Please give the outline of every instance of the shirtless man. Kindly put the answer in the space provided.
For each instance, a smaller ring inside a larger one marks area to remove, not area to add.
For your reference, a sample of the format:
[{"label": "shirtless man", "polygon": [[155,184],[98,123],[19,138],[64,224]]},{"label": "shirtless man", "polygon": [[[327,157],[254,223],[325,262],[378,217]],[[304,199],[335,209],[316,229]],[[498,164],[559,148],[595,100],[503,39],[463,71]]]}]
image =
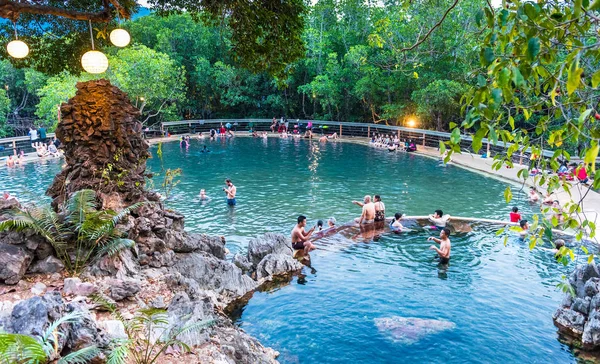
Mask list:
[{"label": "shirtless man", "polygon": [[365,195],[364,198],[364,203],[356,201],[352,201],[352,203],[362,207],[362,213],[360,217],[355,220],[358,224],[370,224],[374,222],[375,214],[375,207],[369,195]]},{"label": "shirtless man", "polygon": [[328,139],[327,136],[324,135],[319,138],[319,142],[324,143],[326,143]]},{"label": "shirtless man", "polygon": [[227,188],[223,188],[223,191],[225,191],[227,196],[227,204],[230,206],[235,206],[236,204],[236,193],[237,189],[233,184],[230,179],[226,179],[225,182],[227,186]]},{"label": "shirtless man", "polygon": [[438,248],[434,245],[431,245],[429,249],[436,251],[439,257],[439,262],[442,264],[448,264],[450,259],[451,243],[450,238],[449,240],[450,230],[447,228],[443,228],[440,232],[440,238],[430,237],[429,236],[428,241],[433,241],[438,244],[440,244],[440,248]]},{"label": "shirtless man", "polygon": [[9,167],[14,167],[15,165],[15,160],[14,160],[12,155],[9,155],[7,160],[6,162],[6,166]]},{"label": "shirtless man", "polygon": [[303,249],[305,254],[315,249],[315,246],[308,240],[311,236],[315,229],[315,227],[311,228],[308,232],[305,232],[304,229],[306,225],[306,217],[301,215],[297,218],[297,224],[292,231],[291,236],[293,250],[299,250]]}]

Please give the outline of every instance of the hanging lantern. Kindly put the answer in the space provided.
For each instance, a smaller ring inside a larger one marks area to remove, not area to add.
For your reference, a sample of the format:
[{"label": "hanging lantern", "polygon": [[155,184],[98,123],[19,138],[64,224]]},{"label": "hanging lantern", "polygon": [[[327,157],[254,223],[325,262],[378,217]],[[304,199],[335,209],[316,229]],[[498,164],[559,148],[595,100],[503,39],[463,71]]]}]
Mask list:
[{"label": "hanging lantern", "polygon": [[82,56],[81,61],[82,66],[86,72],[94,74],[102,73],[106,71],[108,67],[108,60],[106,56],[101,52],[94,49],[94,43],[91,22],[91,20],[88,20],[89,24],[90,33],[92,48],[92,50],[87,52]]},{"label": "hanging lantern", "polygon": [[11,57],[20,59],[25,57],[27,56],[29,52],[29,48],[26,43],[20,40],[15,40],[10,42],[9,42],[7,46],[7,51],[8,53]]},{"label": "hanging lantern", "polygon": [[131,38],[129,34],[126,30],[118,28],[116,29],[112,30],[109,37],[112,44],[118,47],[123,47],[127,46],[130,42]]},{"label": "hanging lantern", "polygon": [[94,74],[102,73],[106,71],[108,67],[108,59],[103,53],[98,51],[93,50],[87,52],[82,56],[81,61],[82,66],[86,72]]},{"label": "hanging lantern", "polygon": [[23,58],[27,56],[29,52],[29,48],[25,42],[18,40],[17,30],[15,21],[14,24],[15,40],[8,43],[7,46],[7,50],[8,54],[14,58],[18,58],[19,59]]}]

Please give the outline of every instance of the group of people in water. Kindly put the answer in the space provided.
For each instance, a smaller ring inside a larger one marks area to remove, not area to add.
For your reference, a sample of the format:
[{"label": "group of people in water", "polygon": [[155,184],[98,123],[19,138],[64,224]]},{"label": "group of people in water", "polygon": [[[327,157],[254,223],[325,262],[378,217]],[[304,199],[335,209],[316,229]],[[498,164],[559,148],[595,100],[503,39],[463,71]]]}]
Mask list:
[{"label": "group of people in water", "polygon": [[374,133],[370,140],[370,144],[376,147],[382,148],[386,148],[391,151],[400,151],[413,152],[417,150],[416,144],[412,140],[400,139],[398,135],[390,134],[387,135],[383,133]]},{"label": "group of people in water", "polygon": [[[322,235],[329,231],[335,232],[336,224],[335,218],[328,219],[327,223],[328,227],[323,230],[323,221],[319,220],[316,225],[307,231],[305,229],[307,222],[306,216],[300,215],[297,220],[297,223],[291,233],[292,248],[297,252],[302,252],[305,257],[311,251],[317,248],[311,239],[316,231]],[[440,264],[448,264],[450,260],[451,245],[450,236],[451,232],[447,226],[450,216],[444,214],[442,210],[436,210],[433,214],[429,215],[428,219],[431,225],[427,226],[428,229],[440,231],[439,237],[429,237],[427,241],[432,241],[440,246],[432,245],[428,248],[435,251]],[[368,226],[382,231],[386,224],[385,205],[382,201],[380,195],[371,196],[365,195],[362,202],[358,201],[352,201],[352,203],[362,208],[362,212],[360,216],[353,221],[362,228]],[[401,222],[403,215],[401,212],[396,212],[389,223],[389,227],[393,232],[398,233],[410,231],[403,226]]]},{"label": "group of people in water", "polygon": [[[44,137],[44,141],[38,141],[42,140],[36,137],[36,141],[31,144],[31,146],[36,152],[37,157],[41,158],[52,157],[58,157],[63,153],[59,149],[60,145],[60,141],[55,137],[50,141],[45,142],[45,135]],[[6,160],[6,166],[10,168],[19,165],[25,164],[25,152],[22,150],[13,149],[13,154],[8,156]]]}]

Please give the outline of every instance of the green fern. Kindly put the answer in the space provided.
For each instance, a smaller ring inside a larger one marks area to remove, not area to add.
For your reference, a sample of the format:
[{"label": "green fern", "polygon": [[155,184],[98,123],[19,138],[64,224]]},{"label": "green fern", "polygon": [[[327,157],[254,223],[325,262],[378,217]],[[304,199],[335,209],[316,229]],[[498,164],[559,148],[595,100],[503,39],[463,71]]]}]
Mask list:
[{"label": "green fern", "polygon": [[133,240],[129,239],[118,238],[109,241],[100,247],[96,251],[96,257],[100,258],[105,255],[111,257],[119,253],[124,250],[134,247],[135,243]]},{"label": "green fern", "polygon": [[47,360],[47,355],[41,343],[34,338],[26,335],[16,334],[12,334],[0,332],[0,363],[4,364],[13,363],[32,363],[30,364],[45,363]]},{"label": "green fern", "polygon": [[100,349],[95,346],[89,346],[67,355],[58,360],[58,364],[88,364],[96,357],[101,353]]},{"label": "green fern", "polygon": [[111,341],[111,347],[112,349],[108,356],[107,360],[107,364],[121,364],[125,363],[130,353],[130,348],[132,344],[131,340],[123,339],[116,339]]}]

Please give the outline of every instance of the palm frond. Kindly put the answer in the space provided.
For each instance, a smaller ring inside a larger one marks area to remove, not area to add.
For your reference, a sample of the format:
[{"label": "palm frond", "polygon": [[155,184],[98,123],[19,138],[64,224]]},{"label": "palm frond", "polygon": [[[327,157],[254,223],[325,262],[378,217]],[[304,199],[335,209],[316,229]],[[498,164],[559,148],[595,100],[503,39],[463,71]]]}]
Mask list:
[{"label": "palm frond", "polygon": [[47,358],[46,352],[45,352],[41,343],[31,336],[19,334],[11,334],[3,332],[0,332],[0,363],[19,363],[23,362],[30,363],[45,363]]},{"label": "palm frond", "polygon": [[128,215],[134,210],[146,204],[148,204],[151,202],[139,202],[125,208],[115,215],[112,219],[112,223],[113,227],[117,225],[122,219]]},{"label": "palm frond", "polygon": [[180,335],[191,333],[193,334],[201,332],[202,330],[215,324],[216,320],[212,319],[211,320],[207,320],[187,325],[178,330],[177,330],[170,336],[174,339],[178,337]]},{"label": "palm frond", "polygon": [[58,327],[64,323],[71,323],[79,320],[84,317],[84,313],[80,311],[74,311],[67,314],[59,319],[55,321],[46,329],[42,338],[43,343],[49,342],[50,339],[54,337],[54,333],[56,332],[60,335],[62,333],[57,332]]},{"label": "palm frond", "polygon": [[134,240],[128,239],[120,238],[116,238],[107,242],[103,245],[96,249],[96,258],[98,259],[106,255],[111,257],[117,254],[126,249],[132,248],[135,244]]},{"label": "palm frond", "polygon": [[86,219],[86,215],[96,210],[96,192],[88,189],[84,189],[76,192],[71,196],[67,202],[66,206],[67,214],[69,222],[74,225],[78,225],[82,223]]},{"label": "palm frond", "polygon": [[95,346],[89,346],[67,355],[63,357],[59,360],[57,364],[86,364],[90,362],[97,356],[101,353],[100,349]]},{"label": "palm frond", "polygon": [[116,339],[111,342],[112,350],[108,356],[107,364],[122,364],[126,363],[126,360],[129,355],[132,342],[131,340],[123,339]]}]

